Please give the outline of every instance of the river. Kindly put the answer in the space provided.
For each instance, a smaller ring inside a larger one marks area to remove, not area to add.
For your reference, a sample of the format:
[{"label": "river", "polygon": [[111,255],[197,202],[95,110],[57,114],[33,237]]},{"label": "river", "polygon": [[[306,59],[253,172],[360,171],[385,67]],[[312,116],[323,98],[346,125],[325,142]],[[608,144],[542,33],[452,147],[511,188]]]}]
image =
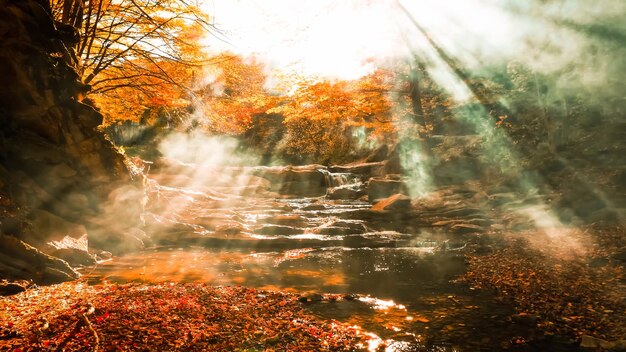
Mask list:
[{"label": "river", "polygon": [[[528,351],[534,350],[571,351],[571,346],[545,340],[539,345],[519,344],[520,339],[533,339],[535,330],[510,318],[514,313],[511,302],[501,302],[491,293],[478,290],[456,280],[467,270],[464,255],[467,236],[424,226],[420,214],[404,209],[373,212],[366,196],[360,196],[367,180],[361,175],[311,167],[303,169],[309,175],[295,181],[296,192],[282,192],[275,178],[266,176],[267,169],[231,170],[191,172],[186,165],[187,174],[177,169],[166,174],[153,174],[148,183],[149,196],[146,211],[147,233],[154,238],[153,246],[144,252],[128,254],[83,270],[89,282],[200,282],[215,285],[240,285],[262,289],[291,291],[302,294],[303,305],[312,313],[362,327],[374,336],[370,350],[374,351],[384,344],[384,351],[499,351],[505,349]],[[309,187],[311,171],[323,174],[323,189],[318,196]],[[338,189],[350,191],[358,199],[337,199]],[[285,176],[282,168],[273,168],[272,173]],[[446,202],[456,203],[452,194]]]}]

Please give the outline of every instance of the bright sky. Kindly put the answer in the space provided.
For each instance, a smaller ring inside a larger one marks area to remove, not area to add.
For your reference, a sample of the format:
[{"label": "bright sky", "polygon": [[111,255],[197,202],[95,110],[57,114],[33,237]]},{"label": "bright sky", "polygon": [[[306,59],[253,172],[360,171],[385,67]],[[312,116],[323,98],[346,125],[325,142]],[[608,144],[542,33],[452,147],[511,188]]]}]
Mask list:
[{"label": "bright sky", "polygon": [[215,38],[209,38],[210,46],[216,50],[228,50],[245,55],[253,54],[274,68],[295,70],[306,75],[320,75],[346,79],[357,78],[371,71],[373,66],[364,62],[369,58],[375,57],[381,59],[396,55],[401,45],[399,33],[393,17],[399,13],[393,10],[394,1],[334,0],[298,1],[292,0],[207,0],[206,10],[214,16],[215,24],[225,32],[227,43],[218,42]]},{"label": "bright sky", "polygon": [[[432,49],[398,4],[402,4],[411,15],[448,54],[470,68],[499,59],[524,61],[532,67],[548,70],[560,67],[577,57],[580,44],[575,38],[567,38],[567,34],[533,14],[532,10],[544,13],[561,14],[566,10],[558,3],[551,7],[540,2],[529,5],[528,15],[510,10],[511,4],[508,0],[203,0],[206,11],[213,16],[216,26],[223,31],[226,44],[213,37],[208,37],[208,45],[217,52],[227,50],[244,56],[253,55],[272,69],[291,70],[304,75],[321,76],[343,79],[358,78],[370,72],[375,66],[367,59],[376,58],[377,62],[392,58],[407,57],[413,52],[426,60],[437,61]],[[549,52],[535,49],[546,47],[541,41],[548,42],[560,50]],[[446,78],[442,76],[440,83],[446,85]]]}]

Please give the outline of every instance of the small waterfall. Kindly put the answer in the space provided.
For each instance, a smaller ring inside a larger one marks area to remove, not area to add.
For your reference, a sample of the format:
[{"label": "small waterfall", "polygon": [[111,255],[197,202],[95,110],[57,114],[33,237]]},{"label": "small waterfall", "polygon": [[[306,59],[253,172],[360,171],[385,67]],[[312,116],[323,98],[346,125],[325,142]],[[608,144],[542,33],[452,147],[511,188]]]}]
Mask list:
[{"label": "small waterfall", "polygon": [[326,183],[326,187],[333,188],[351,185],[357,185],[362,183],[361,177],[358,175],[350,173],[333,173],[323,169],[319,170],[324,174]]}]

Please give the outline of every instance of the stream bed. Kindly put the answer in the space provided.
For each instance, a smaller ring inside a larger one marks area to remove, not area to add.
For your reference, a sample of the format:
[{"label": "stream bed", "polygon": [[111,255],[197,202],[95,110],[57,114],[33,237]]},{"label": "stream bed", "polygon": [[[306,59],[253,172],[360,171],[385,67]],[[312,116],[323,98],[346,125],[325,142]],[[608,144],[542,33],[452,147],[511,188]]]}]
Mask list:
[{"label": "stream bed", "polygon": [[[285,197],[254,193],[243,195],[239,186],[215,188],[177,187],[154,184],[154,196],[148,207],[148,217],[165,229],[157,236],[157,227],[152,226],[157,243],[145,252],[128,254],[83,270],[82,274],[90,283],[109,282],[115,283],[192,282],[214,285],[239,285],[261,289],[289,291],[302,294],[303,306],[313,314],[358,326],[375,336],[370,346],[370,351],[498,351],[502,350],[529,351],[575,351],[571,345],[552,339],[536,339],[534,327],[511,318],[515,313],[511,302],[498,301],[493,293],[476,290],[464,283],[456,281],[467,269],[463,251],[463,237],[426,228],[418,229],[413,226],[398,227],[390,221],[363,218],[360,214],[372,206],[364,200],[333,200],[326,197]],[[360,187],[359,178],[342,175],[340,179],[350,183],[333,185],[337,187]]]}]

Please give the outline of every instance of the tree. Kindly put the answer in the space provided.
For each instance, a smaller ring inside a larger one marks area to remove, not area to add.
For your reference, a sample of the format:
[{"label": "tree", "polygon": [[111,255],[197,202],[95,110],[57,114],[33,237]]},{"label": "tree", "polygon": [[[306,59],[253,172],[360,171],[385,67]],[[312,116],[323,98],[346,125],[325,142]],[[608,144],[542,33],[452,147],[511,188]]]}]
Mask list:
[{"label": "tree", "polygon": [[98,102],[117,109],[109,109],[109,115],[120,118],[128,118],[127,114],[140,114],[145,110],[168,106],[178,106],[185,103],[189,87],[195,75],[207,61],[199,45],[205,34],[214,30],[206,14],[185,0],[50,0],[54,16],[61,30],[72,34],[75,40],[69,42],[76,55],[65,59],[77,70],[83,84],[90,86],[88,94]]},{"label": "tree", "polygon": [[[392,83],[387,72],[380,70],[358,80],[333,82],[325,80],[300,85],[292,94],[282,97],[283,101],[270,111],[285,116],[284,122],[287,127],[285,149],[288,155],[311,156],[309,161],[322,162],[344,162],[354,158],[367,151],[369,146],[377,144],[395,133],[393,105],[389,95]],[[357,136],[359,130],[366,130],[366,141]]]},{"label": "tree", "polygon": [[253,115],[264,113],[276,105],[279,98],[268,93],[264,87],[266,79],[263,66],[252,59],[246,60],[241,57],[228,53],[224,53],[211,58],[212,65],[205,67],[204,77],[207,77],[205,82],[200,84],[196,87],[195,94],[198,98],[198,103],[202,105],[204,114],[207,119],[208,129],[217,132],[236,134],[241,133],[250,127]]}]

